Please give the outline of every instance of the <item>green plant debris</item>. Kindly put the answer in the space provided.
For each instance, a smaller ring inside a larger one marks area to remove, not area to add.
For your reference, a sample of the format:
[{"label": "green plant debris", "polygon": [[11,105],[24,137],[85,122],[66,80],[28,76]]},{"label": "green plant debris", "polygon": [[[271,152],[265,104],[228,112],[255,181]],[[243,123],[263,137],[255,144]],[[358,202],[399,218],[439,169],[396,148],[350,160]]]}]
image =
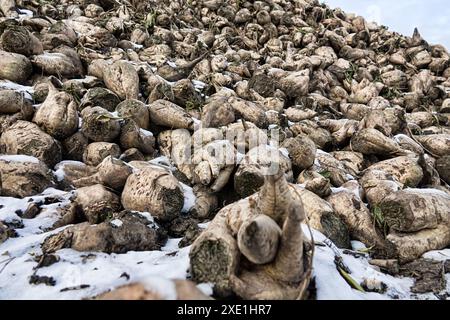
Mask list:
[{"label": "green plant debris", "polygon": [[341,275],[351,287],[361,292],[365,293],[365,291],[359,283],[355,280],[345,271],[340,267],[337,267],[337,269]]}]

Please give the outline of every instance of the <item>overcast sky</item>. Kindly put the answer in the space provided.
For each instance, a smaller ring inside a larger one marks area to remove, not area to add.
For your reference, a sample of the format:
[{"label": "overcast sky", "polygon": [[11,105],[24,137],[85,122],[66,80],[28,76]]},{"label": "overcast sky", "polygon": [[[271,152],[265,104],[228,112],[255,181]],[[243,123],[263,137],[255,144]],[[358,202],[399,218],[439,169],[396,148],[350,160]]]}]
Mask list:
[{"label": "overcast sky", "polygon": [[425,40],[432,44],[442,44],[450,51],[450,0],[321,0],[333,8],[338,7],[342,8],[345,12],[358,14],[370,21],[374,21],[387,26],[390,30],[398,32],[405,35],[411,36],[416,26]]}]

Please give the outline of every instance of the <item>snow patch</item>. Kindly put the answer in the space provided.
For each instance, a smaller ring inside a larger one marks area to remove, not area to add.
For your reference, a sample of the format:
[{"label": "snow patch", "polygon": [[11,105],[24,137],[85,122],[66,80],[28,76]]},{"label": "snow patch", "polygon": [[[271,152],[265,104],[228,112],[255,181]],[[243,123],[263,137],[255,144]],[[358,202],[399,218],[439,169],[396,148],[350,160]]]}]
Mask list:
[{"label": "snow patch", "polygon": [[38,57],[42,59],[45,59],[49,61],[49,62],[52,61],[56,62],[61,60],[62,58],[63,60],[68,58],[67,56],[61,53],[57,53],[45,52],[37,56]]},{"label": "snow patch", "polygon": [[25,9],[18,9],[19,11],[19,18],[22,18],[33,17],[34,14],[33,11]]},{"label": "snow patch", "polygon": [[[373,266],[368,263],[368,257],[364,256],[357,258],[351,255],[344,254],[342,250],[337,248],[331,248],[327,245],[316,246],[313,261],[313,275],[316,281],[317,295],[317,300],[326,300],[345,299],[354,300],[371,299],[375,300],[396,299],[411,299],[410,287],[413,285],[413,279],[409,278],[397,278],[380,272]],[[353,289],[339,273],[334,262],[336,251],[342,258],[344,263],[351,271],[350,275],[357,283],[361,283],[365,278],[376,279],[388,285],[386,293],[363,292]],[[323,234],[315,230],[312,230],[313,236],[315,243],[327,241],[327,238]],[[310,236],[307,226],[302,225],[304,233],[308,239]]]},{"label": "snow patch", "polygon": [[165,156],[161,156],[148,161],[148,162],[152,164],[157,166],[162,167],[171,171],[175,171],[176,169],[171,163],[170,159]]},{"label": "snow patch", "polygon": [[181,238],[171,238],[169,239],[168,239],[165,245],[161,249],[162,251],[171,253],[176,252],[180,249],[178,245],[179,245],[179,242],[183,239]]},{"label": "snow patch", "polygon": [[205,222],[207,223],[200,223],[199,222],[198,227],[202,229],[206,229],[209,225],[210,222]]},{"label": "snow patch", "polygon": [[158,229],[159,227],[157,223],[155,221],[153,216],[148,212],[132,211],[132,212],[137,214],[146,219],[148,222],[147,226],[154,229]]},{"label": "snow patch", "polygon": [[[59,218],[57,208],[68,204],[71,193],[50,188],[38,195],[21,199],[6,197],[0,197],[0,220],[4,221],[12,219],[23,222],[23,228],[17,229],[18,237],[8,239],[0,245],[0,299],[80,299],[92,297],[128,283],[139,281],[158,294],[165,298],[171,299],[176,298],[176,292],[173,287],[171,279],[186,279],[189,262],[189,247],[179,249],[178,244],[181,239],[170,239],[161,251],[147,251],[137,252],[133,251],[123,254],[109,254],[97,252],[80,252],[70,249],[58,250],[55,254],[61,258],[59,262],[46,267],[35,269],[37,262],[35,258],[42,254],[41,245],[45,238],[51,235],[62,231],[65,227],[50,231],[43,230],[51,225]],[[32,219],[21,219],[15,211],[20,210],[25,210],[31,201],[43,201],[47,196],[57,197],[59,202],[43,206],[40,214]],[[33,285],[29,283],[29,277],[33,274],[52,277],[56,282],[55,286]],[[153,219],[149,213],[139,213],[148,218],[149,222]],[[119,225],[121,221],[117,219],[110,222]]]},{"label": "snow patch", "polygon": [[[45,230],[59,218],[58,208],[67,205],[73,193],[50,188],[38,195],[21,199],[0,196],[0,221],[21,221],[24,227],[16,229],[19,237],[7,239],[0,247],[0,299],[78,299],[89,298],[126,284],[140,282],[148,289],[167,299],[177,298],[172,279],[186,279],[188,275],[190,247],[178,248],[181,238],[172,238],[158,251],[132,251],[122,254],[109,254],[98,252],[80,252],[70,249],[59,250],[55,253],[61,260],[49,266],[36,269],[36,257],[42,254],[40,245],[46,237],[61,231],[66,227],[50,231]],[[437,299],[433,294],[417,295],[409,291],[414,282],[412,278],[397,278],[380,272],[377,267],[369,265],[369,255],[353,256],[336,247],[321,233],[315,230],[311,230],[316,245],[313,263],[313,275],[316,279],[317,299]],[[385,293],[361,292],[352,288],[339,273],[334,262],[337,254],[350,271],[350,275],[358,284],[367,279],[373,279],[386,283],[387,289]],[[43,206],[40,214],[33,219],[21,219],[17,210],[25,210],[31,201],[42,201],[49,196],[57,198],[57,202]],[[56,281],[55,286],[31,285],[28,278],[33,274],[51,277]],[[446,260],[450,257],[450,249],[427,252],[423,257],[441,261]],[[207,295],[212,295],[212,283],[201,283],[196,286]],[[352,250],[360,250],[366,247],[358,241],[352,241]],[[310,229],[305,225],[301,225],[305,236],[311,239]],[[153,218],[149,212],[137,212],[152,222]],[[198,224],[204,230],[210,222]],[[110,222],[119,226],[121,221],[117,219]],[[448,282],[450,277],[446,275]]]},{"label": "snow patch", "polygon": [[177,67],[176,63],[169,60],[165,62],[169,65],[169,66],[173,68],[177,68]]},{"label": "snow patch", "polygon": [[359,241],[353,240],[351,242],[352,249],[356,251],[360,250],[364,250],[367,249],[366,245]]},{"label": "snow patch", "polygon": [[192,80],[192,83],[194,87],[197,91],[201,91],[202,90],[206,87],[206,83],[203,82],[198,80]]},{"label": "snow patch", "polygon": [[55,165],[55,171],[53,171],[54,174],[57,179],[57,181],[61,181],[64,180],[65,176],[65,166],[68,165],[75,165],[80,167],[81,168],[86,166],[83,162],[70,160],[64,160]]}]

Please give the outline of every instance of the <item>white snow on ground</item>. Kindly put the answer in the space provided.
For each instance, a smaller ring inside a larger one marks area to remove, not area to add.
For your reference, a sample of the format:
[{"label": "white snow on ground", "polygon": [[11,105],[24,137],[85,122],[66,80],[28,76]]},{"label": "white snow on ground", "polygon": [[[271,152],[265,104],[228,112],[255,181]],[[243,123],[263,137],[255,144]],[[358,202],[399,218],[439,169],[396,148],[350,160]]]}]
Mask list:
[{"label": "white snow on ground", "polygon": [[213,293],[213,284],[211,283],[201,283],[197,285],[197,288],[202,291],[205,295],[211,296]]},{"label": "white snow on ground", "polygon": [[[37,263],[34,258],[42,254],[40,245],[47,236],[62,231],[64,227],[48,232],[44,231],[58,219],[57,207],[66,204],[71,193],[49,188],[40,195],[19,199],[8,197],[0,197],[0,220],[9,222],[22,221],[24,228],[16,229],[19,237],[9,239],[0,245],[0,299],[79,299],[91,297],[127,283],[140,281],[170,300],[175,297],[173,283],[168,279],[185,279],[188,275],[190,247],[179,249],[178,244],[181,239],[169,239],[161,251],[147,251],[139,252],[131,251],[125,254],[110,254],[95,252],[80,252],[70,249],[64,249],[57,251],[60,261],[49,266],[33,270]],[[332,245],[328,246],[326,237],[319,232],[313,230],[313,237],[316,244],[313,265],[318,299],[436,299],[435,295],[412,295],[409,289],[414,281],[410,278],[396,278],[380,272],[376,267],[369,264],[367,256],[356,257],[343,252]],[[345,264],[351,271],[350,276],[360,284],[365,278],[376,279],[385,283],[388,289],[384,294],[369,292],[364,293],[351,288],[337,270],[334,261],[335,254],[340,254]],[[21,219],[16,211],[26,209],[31,197],[36,201],[42,200],[47,196],[58,197],[62,202],[44,206],[42,211],[35,219]],[[43,284],[35,285],[29,284],[29,277],[33,274],[51,277],[56,281],[55,287]],[[447,260],[450,256],[450,249],[427,252],[424,257],[440,260]],[[212,285],[207,283],[198,285],[199,289],[208,294],[212,294]],[[365,249],[364,245],[353,240],[352,245],[353,250]],[[450,290],[450,278],[447,273],[447,290]],[[304,226],[304,233],[309,237],[308,227]],[[148,212],[140,214],[152,218]],[[121,221],[112,221],[117,224]]]},{"label": "white snow on ground", "polygon": [[[161,251],[131,252],[124,254],[109,254],[94,252],[80,252],[70,249],[64,249],[57,251],[60,261],[47,267],[33,270],[37,263],[34,258],[42,253],[40,245],[47,236],[62,231],[64,227],[48,232],[41,231],[40,226],[49,227],[58,219],[55,209],[59,204],[44,206],[45,210],[33,219],[23,219],[24,229],[16,229],[20,237],[9,239],[0,245],[0,299],[80,299],[90,297],[127,283],[137,281],[141,281],[159,292],[165,298],[175,298],[175,291],[171,287],[172,283],[167,279],[186,279],[189,262],[188,258],[189,248],[178,249],[179,239],[170,239]],[[4,221],[21,220],[15,211],[26,209],[29,198],[17,199],[6,197],[0,197],[0,203],[4,207],[0,208],[0,220]],[[35,285],[29,284],[29,278],[35,271],[36,275],[53,277],[56,282],[56,286],[48,286],[43,284]],[[46,195],[56,195],[64,198],[70,194],[53,189],[48,189],[41,195],[31,197],[36,200],[44,199]],[[83,285],[90,285],[85,289]]]},{"label": "white snow on ground", "polygon": [[[317,299],[322,300],[326,300],[333,299],[342,300],[346,299],[355,300],[369,299],[373,300],[398,298],[401,299],[409,299],[411,295],[409,289],[413,284],[413,280],[409,278],[395,278],[389,275],[377,271],[376,267],[369,265],[367,257],[356,258],[352,255],[342,254],[342,251],[336,248],[340,252],[344,262],[351,272],[350,276],[357,282],[360,283],[366,278],[382,280],[388,287],[387,292],[384,294],[369,292],[364,293],[350,287],[346,280],[341,276],[336,268],[334,261],[335,252],[328,246],[320,246],[316,245],[315,248],[313,264],[313,274],[315,278],[317,290]],[[312,230],[314,242],[323,243],[327,238],[318,231]],[[305,225],[303,229],[306,236],[310,239],[310,234],[308,229]]]},{"label": "white snow on ground", "polygon": [[356,251],[361,250],[363,250],[367,248],[362,242],[354,240],[352,240],[351,243],[352,249]]},{"label": "white snow on ground", "polygon": [[436,250],[430,251],[424,254],[423,257],[426,258],[438,261],[441,261],[450,260],[450,249],[445,249],[441,250]]},{"label": "white snow on ground", "polygon": [[[7,223],[23,222],[24,228],[16,229],[16,232],[23,237],[43,232],[44,229],[51,227],[54,222],[60,217],[56,211],[57,207],[66,205],[69,201],[68,199],[72,196],[72,192],[66,192],[51,188],[47,188],[42,194],[31,197],[28,197],[21,199],[10,197],[0,197],[0,221],[3,221]],[[42,206],[43,209],[39,215],[34,219],[20,219],[18,212],[24,212],[27,208],[32,198],[36,202],[42,201],[46,198],[51,196],[60,199],[60,202]],[[1,255],[1,244],[0,246],[0,257]]]},{"label": "white snow on ground", "polygon": [[344,191],[353,193],[356,197],[356,198],[361,200],[361,198],[358,189],[351,188],[339,187],[331,187],[332,194],[333,193],[338,193]]},{"label": "white snow on ground", "polygon": [[202,229],[206,229],[208,227],[209,223],[210,222],[205,222],[207,223],[200,223],[199,222],[198,227]]},{"label": "white snow on ground", "polygon": [[[338,249],[346,266],[350,269],[351,273],[350,275],[357,283],[361,283],[365,278],[370,279],[375,279],[381,281],[387,285],[387,291],[383,294],[371,292],[361,292],[351,288],[337,270],[334,263],[334,252],[329,246],[316,246],[313,264],[313,274],[315,278],[317,290],[317,299],[322,300],[332,299],[337,300],[349,299],[356,300],[369,299],[373,300],[378,299],[438,299],[434,294],[415,294],[410,292],[410,288],[414,283],[413,278],[403,277],[396,277],[380,272],[378,268],[369,264],[368,256],[359,257],[357,258],[352,255],[342,253],[342,250]],[[450,249],[430,251],[422,257],[440,261],[450,259]],[[313,230],[314,243],[321,243],[327,239],[324,235],[317,231]],[[352,246],[354,250],[366,248],[363,244],[357,241],[352,241]],[[450,275],[446,273],[447,287],[444,291],[450,293]],[[304,232],[309,239],[308,227],[304,226]]]},{"label": "white snow on ground", "polygon": [[[185,279],[188,266],[188,248],[181,249],[173,255],[166,251],[136,252],[132,251],[125,254],[83,253],[68,248],[57,251],[60,261],[50,266],[38,269],[36,274],[42,276],[52,276],[56,282],[55,286],[37,285],[30,285],[28,277],[33,273],[32,268],[37,264],[33,260],[33,256],[40,253],[39,242],[35,241],[34,247],[30,247],[28,252],[11,261],[0,275],[0,299],[79,299],[91,297],[124,284],[141,280],[146,280],[151,282],[164,281],[164,285],[158,285],[155,289],[164,294],[171,283],[163,280],[172,279]],[[73,287],[73,289],[82,285],[90,285],[86,288],[61,292],[61,289]],[[42,240],[49,234],[44,234],[38,240]],[[7,245],[5,249],[11,249]]]},{"label": "white snow on ground", "polygon": [[138,50],[143,48],[143,45],[134,43],[133,42],[131,43],[134,49]]},{"label": "white snow on ground", "polygon": [[80,83],[87,83],[98,80],[98,78],[95,78],[97,77],[87,75],[83,78],[75,79],[71,79],[71,81],[74,81]]}]

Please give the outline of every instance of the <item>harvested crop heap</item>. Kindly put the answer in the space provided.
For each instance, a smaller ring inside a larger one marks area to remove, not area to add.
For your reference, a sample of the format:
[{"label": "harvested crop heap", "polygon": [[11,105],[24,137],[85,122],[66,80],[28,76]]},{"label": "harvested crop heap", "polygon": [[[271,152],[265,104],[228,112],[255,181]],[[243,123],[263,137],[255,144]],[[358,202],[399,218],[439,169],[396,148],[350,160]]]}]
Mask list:
[{"label": "harvested crop heap", "polygon": [[[411,293],[433,292],[440,298],[450,294],[445,282],[450,263],[422,258],[450,245],[450,57],[444,46],[428,44],[416,30],[410,38],[313,0],[226,1],[222,0],[87,1],[0,0],[0,178],[0,256],[0,297],[15,297],[45,286],[58,288],[49,295],[77,292],[67,298],[208,298],[213,288],[215,297],[239,297],[249,299],[292,299],[325,297],[326,275],[321,266],[330,264],[346,287],[367,298],[387,292],[387,298],[411,297]],[[58,265],[101,267],[93,259],[110,266],[88,280],[88,272],[80,272],[79,281],[66,281]],[[115,259],[135,259],[132,266],[111,282],[98,280],[116,271]],[[146,266],[177,264],[174,255],[180,257],[179,271],[146,272]],[[348,265],[350,258],[368,268],[367,277]],[[148,280],[163,275],[166,282]],[[104,292],[121,285],[126,285],[112,292]],[[10,280],[18,274],[25,280]],[[379,279],[369,278],[377,272]]]}]

